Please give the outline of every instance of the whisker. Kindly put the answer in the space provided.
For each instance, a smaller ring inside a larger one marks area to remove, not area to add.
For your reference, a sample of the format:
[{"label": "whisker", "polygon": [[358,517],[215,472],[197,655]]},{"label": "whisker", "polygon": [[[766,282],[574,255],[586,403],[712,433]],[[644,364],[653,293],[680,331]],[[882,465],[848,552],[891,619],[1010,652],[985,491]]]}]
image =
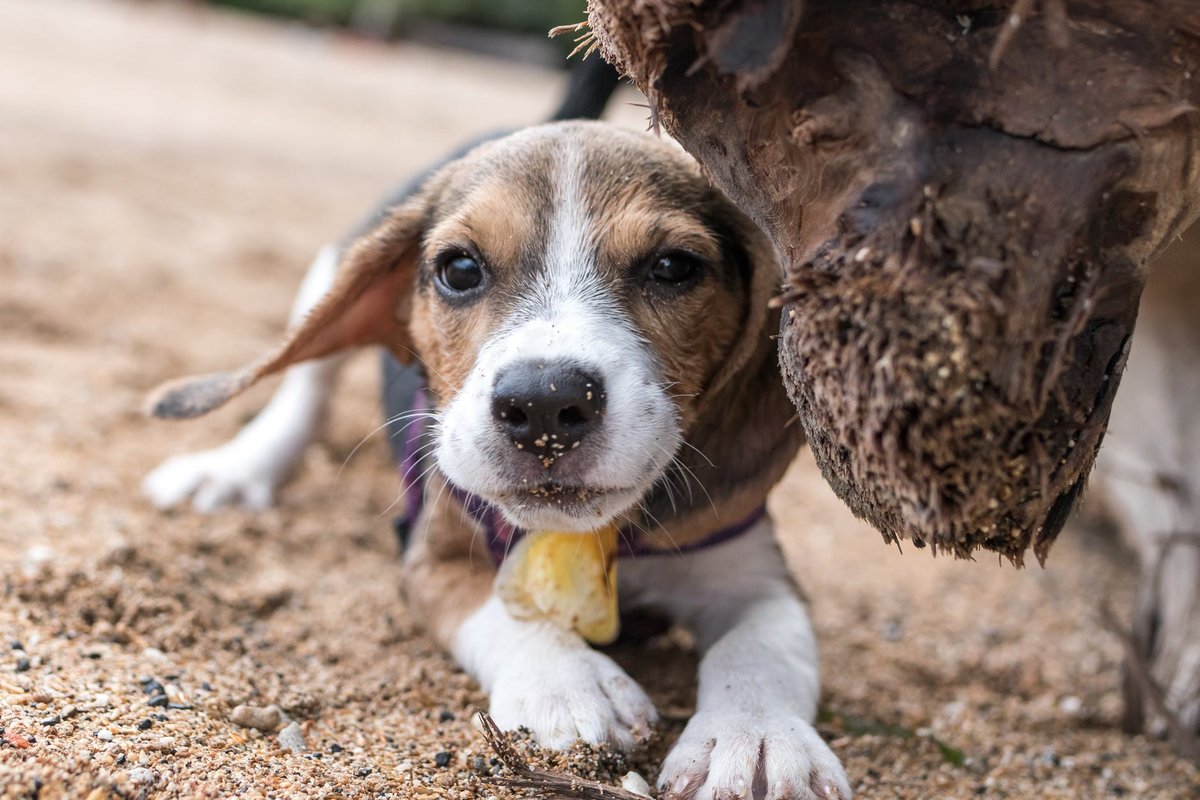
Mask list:
[{"label": "whisker", "polygon": [[390,424],[408,419],[424,417],[429,417],[438,418],[440,415],[436,411],[429,409],[415,409],[402,412],[384,420],[384,425]]},{"label": "whisker", "polygon": [[432,412],[422,411],[415,411],[399,415],[394,418],[387,419],[364,436],[359,441],[346,456],[341,464],[333,482],[336,486],[349,462],[364,445],[377,433],[390,425],[403,419],[409,420],[395,433],[391,434],[388,438],[392,438],[399,433],[404,431],[415,422],[431,414],[435,420],[440,422],[440,417]]},{"label": "whisker", "polygon": [[720,514],[715,505],[710,493],[700,480],[693,470],[680,460],[676,459],[675,462],[681,470],[691,477],[691,478],[704,494],[717,519],[720,520]]},{"label": "whisker", "polygon": [[716,466],[706,454],[694,445],[685,440],[681,444],[690,448],[704,459],[710,467],[716,469]]},{"label": "whisker", "polygon": [[635,536],[626,532],[625,527],[633,527],[640,533],[648,535],[648,531],[630,516],[630,512],[626,511],[617,515],[615,519],[622,523],[617,526],[618,536],[621,541],[627,544],[631,552],[635,552],[636,540]]},{"label": "whisker", "polygon": [[644,503],[639,503],[638,506],[640,511],[664,534],[676,555],[683,555],[682,548],[671,535],[664,525],[657,519],[657,517],[646,508]]},{"label": "whisker", "polygon": [[675,463],[678,458],[672,457],[663,470],[660,478],[663,487],[671,504],[673,514],[678,515],[678,506],[675,499],[675,489],[681,492],[686,491],[689,505],[694,502],[693,492],[689,483],[684,475],[678,471]]},{"label": "whisker", "polygon": [[449,486],[449,481],[443,480],[437,495],[432,503],[428,504],[426,508],[432,511],[440,505],[441,501]]},{"label": "whisker", "polygon": [[[662,485],[672,509],[673,515],[678,515],[678,509],[674,494],[670,470],[668,465],[668,469],[664,471],[662,476],[663,480]],[[689,493],[689,502],[691,501],[690,492]]]},{"label": "whisker", "polygon": [[401,476],[402,481],[408,482],[409,476],[413,469],[420,467],[422,462],[429,458],[433,459],[432,463],[427,467],[423,471],[412,483],[421,484],[437,466],[436,453],[432,448],[430,451],[418,457],[411,466],[409,466]]},{"label": "whisker", "polygon": [[432,461],[417,478],[416,483],[421,484],[423,489],[423,481],[438,465],[435,456],[436,452],[432,450],[417,458],[401,475],[401,490],[391,504],[380,513],[380,517],[384,516],[390,512],[401,500],[405,499],[406,493],[404,489],[404,484],[408,482],[409,474],[415,469],[419,468],[425,460],[434,457]]},{"label": "whisker", "polygon": [[[503,559],[507,559],[515,543],[513,539],[517,538],[513,536],[506,537],[503,558]],[[522,505],[520,508],[523,510],[526,506]]]},{"label": "whisker", "polygon": [[[692,481],[704,494],[717,519],[720,519],[720,515],[709,492],[703,483],[691,468],[676,456],[674,456],[668,466],[668,470],[673,468],[678,470],[680,475],[691,479],[685,485],[690,486]],[[689,487],[689,500],[691,499]]]},{"label": "whisker", "polygon": [[443,375],[426,362],[417,352],[406,346],[397,342],[396,344],[412,355],[419,363],[452,388],[456,392],[460,391],[460,387],[456,386]]}]

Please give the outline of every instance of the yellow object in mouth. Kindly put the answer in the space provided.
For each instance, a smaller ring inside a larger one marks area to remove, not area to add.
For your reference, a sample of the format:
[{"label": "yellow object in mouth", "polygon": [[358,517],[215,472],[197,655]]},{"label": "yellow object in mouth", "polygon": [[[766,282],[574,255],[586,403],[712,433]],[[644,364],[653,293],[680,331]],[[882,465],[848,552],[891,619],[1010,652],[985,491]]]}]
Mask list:
[{"label": "yellow object in mouth", "polygon": [[617,592],[617,527],[611,526],[589,533],[543,531],[530,532],[520,539],[505,558],[496,579],[496,591],[511,615],[519,619],[546,619],[566,629],[574,630],[593,644],[606,644],[616,640],[620,627]]}]

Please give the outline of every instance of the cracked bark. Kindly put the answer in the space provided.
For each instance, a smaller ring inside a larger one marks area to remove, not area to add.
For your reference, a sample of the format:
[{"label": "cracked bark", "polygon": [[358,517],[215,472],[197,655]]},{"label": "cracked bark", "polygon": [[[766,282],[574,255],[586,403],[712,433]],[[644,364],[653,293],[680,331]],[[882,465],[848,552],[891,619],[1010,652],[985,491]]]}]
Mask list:
[{"label": "cracked bark", "polygon": [[1200,210],[1200,81],[1200,8],[1190,0],[1115,0],[1023,2],[1015,26],[1007,3],[982,0],[755,0],[694,3],[689,0],[591,0],[590,23],[600,49],[647,93],[664,127],[692,153],[721,187],[772,236],[786,267],[780,365],[818,463],[835,492],[890,541],[905,539],[964,557],[981,547],[1020,562],[1030,546],[1042,560],[1081,492],[1103,436],[1151,262]]}]

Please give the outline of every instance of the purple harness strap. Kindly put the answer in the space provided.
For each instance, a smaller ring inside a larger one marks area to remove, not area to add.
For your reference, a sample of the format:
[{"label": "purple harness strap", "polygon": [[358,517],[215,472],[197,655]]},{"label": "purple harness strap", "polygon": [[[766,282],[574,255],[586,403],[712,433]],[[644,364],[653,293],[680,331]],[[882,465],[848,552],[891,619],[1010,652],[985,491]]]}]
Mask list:
[{"label": "purple harness strap", "polygon": [[[665,555],[680,555],[698,551],[727,542],[746,532],[766,516],[766,507],[761,505],[745,518],[731,525],[719,529],[697,541],[664,549],[650,547],[639,529],[633,526],[622,527],[618,534],[618,557],[647,557]],[[512,547],[526,534],[525,530],[512,525],[497,508],[483,499],[451,484],[451,491],[464,510],[484,530],[489,553],[497,566],[501,564]],[[424,486],[419,469],[421,442],[426,430],[423,416],[408,422],[405,428],[400,467],[402,489],[406,504],[405,514],[397,527],[410,532],[424,507]],[[413,399],[414,411],[423,411],[429,408],[424,388],[420,388]]]}]

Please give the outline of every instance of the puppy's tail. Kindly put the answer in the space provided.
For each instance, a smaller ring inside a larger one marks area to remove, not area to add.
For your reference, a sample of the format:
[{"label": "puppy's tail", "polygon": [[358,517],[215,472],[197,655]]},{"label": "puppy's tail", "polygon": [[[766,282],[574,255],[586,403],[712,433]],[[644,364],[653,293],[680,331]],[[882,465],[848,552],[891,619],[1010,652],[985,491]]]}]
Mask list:
[{"label": "puppy's tail", "polygon": [[565,96],[561,104],[549,121],[559,121],[577,119],[598,119],[603,114],[608,102],[619,84],[620,79],[616,69],[601,58],[596,53],[576,63],[570,72]]}]

